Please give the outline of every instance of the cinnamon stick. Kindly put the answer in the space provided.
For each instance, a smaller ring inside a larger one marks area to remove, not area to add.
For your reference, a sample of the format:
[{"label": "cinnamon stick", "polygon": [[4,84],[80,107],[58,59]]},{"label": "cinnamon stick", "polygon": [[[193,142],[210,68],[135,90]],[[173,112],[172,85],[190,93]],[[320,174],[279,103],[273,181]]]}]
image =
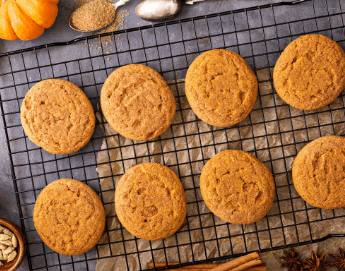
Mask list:
[{"label": "cinnamon stick", "polygon": [[[183,270],[190,269],[194,270],[201,271],[200,269],[204,269],[209,270],[221,264],[213,263],[205,263],[203,264],[199,264],[191,266],[187,266],[178,268],[176,270]],[[153,261],[149,263],[149,268],[151,269],[155,267],[157,268],[160,267],[166,267],[167,265],[167,263],[165,262],[155,262],[153,265]],[[168,266],[173,265],[177,265],[180,263],[169,263],[168,262]],[[171,270],[175,270],[176,269],[169,269]]]},{"label": "cinnamon stick", "polygon": [[257,266],[246,269],[245,271],[267,271],[266,266],[267,265],[263,264],[258,266]]},{"label": "cinnamon stick", "polygon": [[[174,269],[169,269],[172,271],[229,271],[266,271],[266,265],[262,263],[262,262],[258,253],[254,251],[254,253],[249,254],[224,264],[211,263],[207,263],[190,266],[181,267]],[[151,269],[155,267],[164,267],[174,265],[178,265],[179,263],[154,262],[149,262],[149,268]]]},{"label": "cinnamon stick", "polygon": [[200,271],[208,271],[212,270],[208,268],[206,269],[199,269],[184,267],[179,267],[181,268],[173,269],[169,269],[169,271],[197,271],[195,270]]},{"label": "cinnamon stick", "polygon": [[[252,267],[253,266],[262,264],[262,262],[258,253],[256,252],[249,254],[224,264],[222,264],[210,270],[215,271],[229,271],[227,270],[235,271],[236,269],[233,268],[235,268],[248,263],[248,262],[252,262],[246,268]],[[238,270],[236,271],[244,270],[246,269],[237,269]]]},{"label": "cinnamon stick", "polygon": [[262,263],[261,259],[257,259],[250,261],[243,264],[239,266],[229,270],[233,271],[241,271],[246,270],[251,267],[259,265],[263,264]]},{"label": "cinnamon stick", "polygon": [[[192,266],[187,266],[174,269],[170,269],[169,271],[211,271],[209,270],[219,265],[221,264],[213,263],[209,263],[207,264],[200,264]],[[267,271],[265,262],[263,264],[245,269],[245,271]],[[167,266],[167,264],[164,262],[156,262],[155,265],[157,267],[163,267]],[[152,262],[149,263],[149,267],[150,269],[154,268],[154,266]],[[173,265],[178,265],[178,263],[168,263],[168,265]]]},{"label": "cinnamon stick", "polygon": [[[190,267],[186,266],[187,267],[182,267],[175,269],[169,269],[169,271],[209,271],[212,270],[208,268],[204,269],[196,269],[191,266]],[[251,267],[247,269],[242,269],[245,271],[267,271],[266,266],[262,265],[258,266]],[[234,269],[229,270],[229,271],[236,270],[238,268]]]}]

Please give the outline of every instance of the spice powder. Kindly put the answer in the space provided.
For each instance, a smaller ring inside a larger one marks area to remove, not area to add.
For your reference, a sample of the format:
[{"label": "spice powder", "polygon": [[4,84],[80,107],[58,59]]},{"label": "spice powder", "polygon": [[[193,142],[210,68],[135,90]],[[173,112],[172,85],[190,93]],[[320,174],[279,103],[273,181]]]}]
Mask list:
[{"label": "spice powder", "polygon": [[105,27],[113,22],[115,18],[115,9],[113,5],[105,0],[94,0],[82,6],[75,11],[71,17],[71,23],[72,27],[78,30],[87,31],[92,31],[100,29]]}]

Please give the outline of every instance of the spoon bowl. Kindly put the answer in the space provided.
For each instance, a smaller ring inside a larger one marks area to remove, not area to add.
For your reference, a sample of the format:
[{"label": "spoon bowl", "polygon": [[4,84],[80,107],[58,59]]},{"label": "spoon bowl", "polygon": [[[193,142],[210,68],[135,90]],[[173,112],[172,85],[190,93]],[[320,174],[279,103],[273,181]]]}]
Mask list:
[{"label": "spoon bowl", "polygon": [[[73,28],[72,19],[73,15],[76,11],[73,12],[69,19],[69,24],[70,28],[76,31],[87,33],[88,32],[92,32],[101,30],[106,28],[114,22],[116,18],[116,12],[118,8],[128,2],[130,0],[121,0],[115,3],[111,3],[114,7],[115,8],[114,15],[114,20],[110,23],[109,24],[98,29],[88,30],[81,30],[74,27]],[[84,5],[91,3],[89,2]],[[82,7],[82,6],[77,9],[77,10]]]},{"label": "spoon bowl", "polygon": [[152,21],[161,21],[171,19],[178,15],[182,8],[184,4],[184,2],[180,0],[144,0],[137,6],[135,11],[137,16],[145,20]]}]

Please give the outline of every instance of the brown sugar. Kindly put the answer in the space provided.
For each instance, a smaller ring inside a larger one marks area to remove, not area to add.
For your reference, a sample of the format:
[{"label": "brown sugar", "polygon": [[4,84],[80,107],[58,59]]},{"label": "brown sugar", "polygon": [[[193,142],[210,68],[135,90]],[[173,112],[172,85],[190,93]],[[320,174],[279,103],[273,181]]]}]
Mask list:
[{"label": "brown sugar", "polygon": [[87,3],[76,10],[71,17],[71,26],[78,30],[87,31],[92,31],[97,30],[103,28],[107,26],[113,22],[115,18],[115,9],[112,4],[105,0],[96,0]]},{"label": "brown sugar", "polygon": [[105,33],[113,32],[119,29],[123,29],[124,25],[124,17],[129,15],[129,14],[127,10],[120,10],[122,11],[117,11],[115,16],[115,20],[110,25],[98,32],[98,34]]}]

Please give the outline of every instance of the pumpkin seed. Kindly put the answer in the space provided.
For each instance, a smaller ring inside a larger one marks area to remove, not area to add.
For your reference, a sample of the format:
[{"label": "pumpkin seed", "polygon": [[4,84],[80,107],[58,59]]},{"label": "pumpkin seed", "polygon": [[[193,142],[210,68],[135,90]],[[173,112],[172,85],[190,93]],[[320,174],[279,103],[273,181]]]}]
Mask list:
[{"label": "pumpkin seed", "polygon": [[18,252],[15,251],[11,252],[8,256],[7,262],[11,262],[12,261],[16,258],[17,254],[17,253]]},{"label": "pumpkin seed", "polygon": [[10,247],[8,247],[8,248],[4,250],[4,254],[9,254],[13,251],[14,251],[15,248],[12,246]]},{"label": "pumpkin seed", "polygon": [[12,242],[8,240],[0,240],[0,244],[1,243],[7,246],[11,246],[12,244]]},{"label": "pumpkin seed", "polygon": [[3,260],[7,260],[8,259],[8,255],[4,254],[4,250],[2,250],[2,256],[3,254],[2,258]]},{"label": "pumpkin seed", "polygon": [[13,235],[12,238],[12,244],[14,248],[15,246],[15,249],[18,245],[18,241],[15,235]]},{"label": "pumpkin seed", "polygon": [[3,232],[4,234],[10,236],[8,237],[12,237],[14,235],[10,230],[6,229],[4,229]]},{"label": "pumpkin seed", "polygon": [[15,250],[18,245],[18,241],[16,236],[8,229],[6,227],[0,226],[0,265],[1,267],[4,263],[1,261],[5,261],[10,262],[14,260],[16,258],[17,254],[16,250]]},{"label": "pumpkin seed", "polygon": [[0,234],[0,241],[7,240],[11,238],[9,235],[5,234]]}]

